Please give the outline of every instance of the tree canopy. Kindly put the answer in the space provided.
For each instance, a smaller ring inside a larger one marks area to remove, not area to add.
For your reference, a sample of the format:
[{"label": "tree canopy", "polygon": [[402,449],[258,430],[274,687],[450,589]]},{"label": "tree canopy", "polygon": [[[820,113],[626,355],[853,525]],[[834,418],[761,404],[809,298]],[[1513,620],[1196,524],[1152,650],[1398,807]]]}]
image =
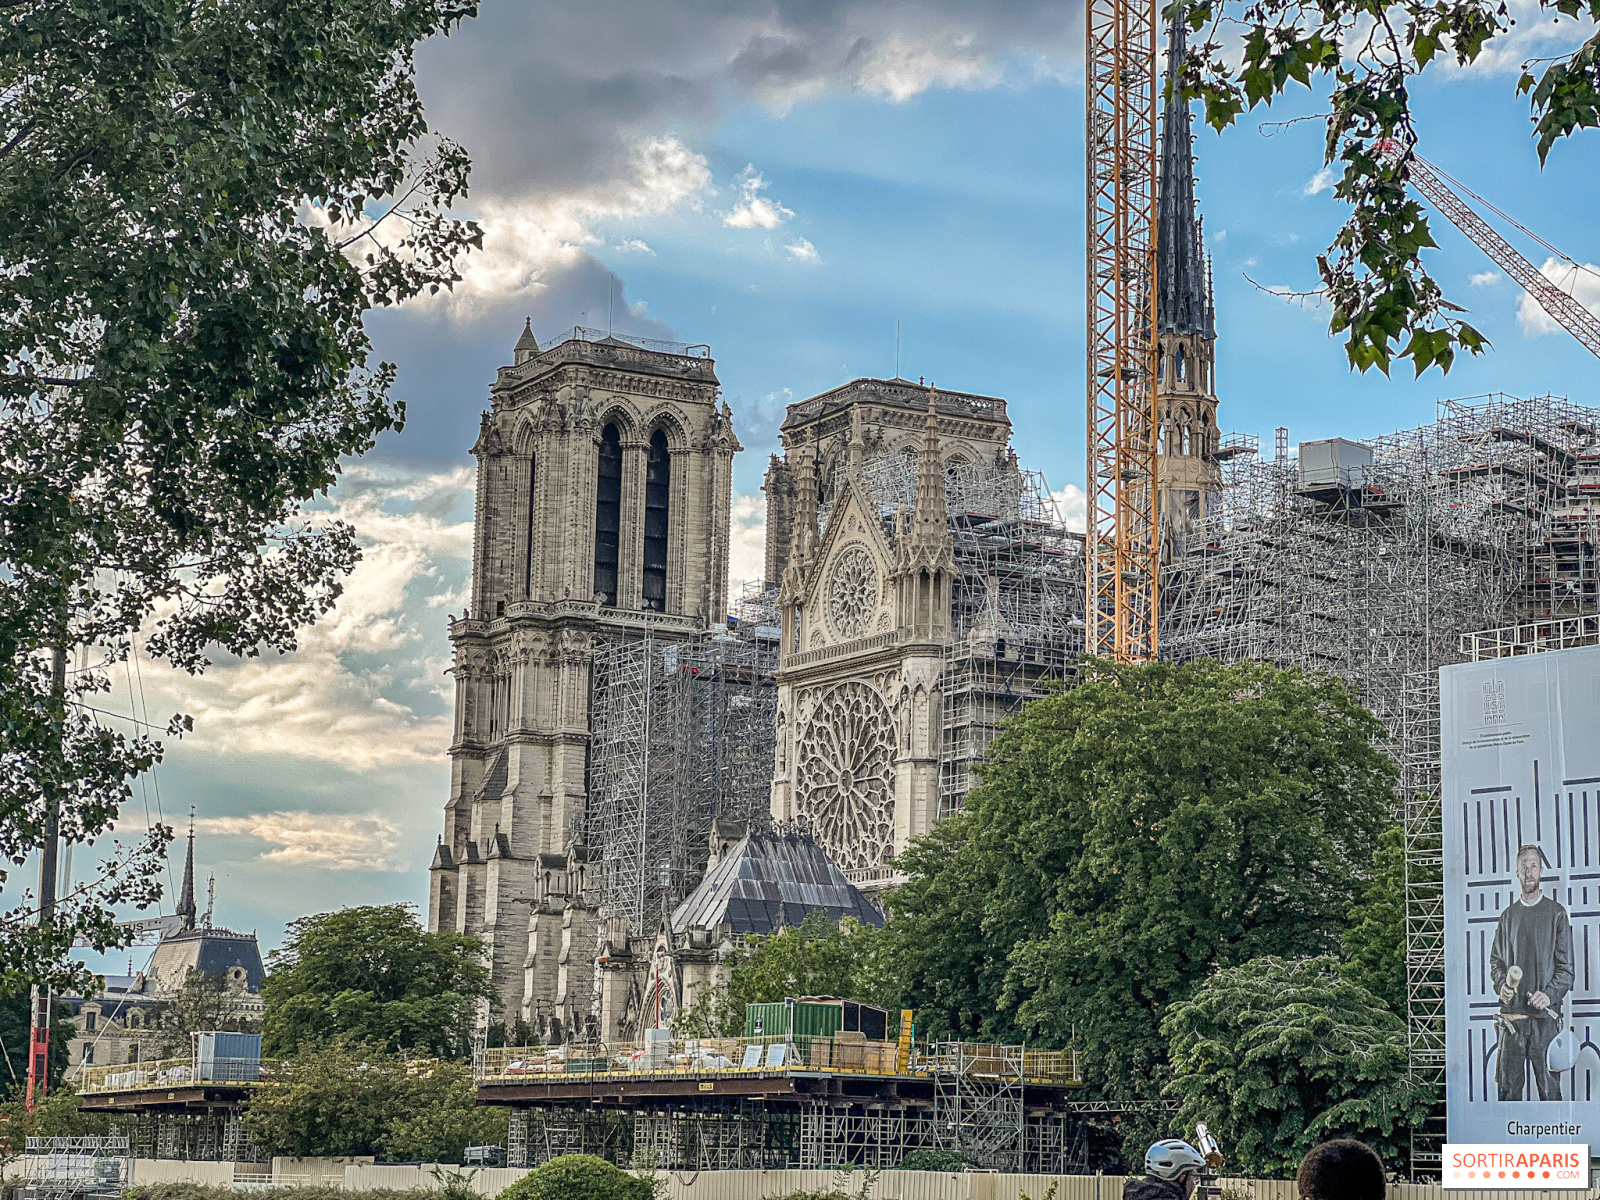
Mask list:
[{"label": "tree canopy", "polygon": [[665,1181],[628,1172],[597,1156],[582,1154],[569,1154],[555,1157],[542,1164],[501,1194],[504,1200],[650,1200],[664,1191]]},{"label": "tree canopy", "polygon": [[[1341,168],[1333,194],[1352,208],[1349,218],[1317,262],[1322,289],[1331,303],[1330,332],[1345,334],[1349,363],[1362,371],[1375,366],[1387,373],[1394,358],[1410,359],[1417,375],[1433,364],[1448,372],[1458,349],[1479,353],[1488,342],[1455,313],[1466,311],[1448,301],[1423,264],[1421,252],[1436,245],[1422,206],[1406,185],[1418,134],[1413,120],[1412,91],[1416,77],[1447,58],[1460,67],[1505,51],[1518,19],[1506,3],[1488,0],[1170,0],[1168,15],[1186,12],[1190,26],[1206,35],[1191,47],[1183,67],[1182,93],[1204,99],[1208,121],[1221,130],[1247,110],[1271,102],[1292,87],[1329,85],[1324,164]],[[1600,33],[1577,34],[1587,21],[1600,21],[1600,0],[1540,0],[1523,22],[1578,18],[1566,51],[1525,64],[1515,88],[1527,96],[1541,164],[1559,140],[1600,123]],[[1399,154],[1382,153],[1384,143],[1393,143]]]},{"label": "tree canopy", "polygon": [[1395,825],[1383,833],[1372,873],[1349,915],[1348,928],[1344,936],[1344,959],[1339,968],[1344,977],[1368,990],[1397,1015],[1404,1017],[1407,1007],[1405,929],[1405,891],[1404,828]]},{"label": "tree canopy", "polygon": [[[214,648],[235,656],[293,649],[299,629],[330,607],[359,555],[351,528],[307,517],[302,506],[334,485],[341,457],[361,453],[404,420],[390,364],[371,361],[363,314],[454,283],[456,259],[480,234],[447,212],[467,187],[466,154],[429,130],[413,81],[414,47],[476,12],[472,0],[14,0],[0,8],[0,464],[0,854],[19,866],[40,843],[49,805],[59,805],[63,837],[88,843],[112,831],[131,779],[160,759],[159,737],[187,729],[187,717],[105,724],[108,669],[138,650],[188,672],[203,671]],[[32,926],[26,899],[2,923],[0,968],[47,980],[59,990],[88,986],[87,972],[64,961],[80,935],[98,950],[119,941],[109,905],[153,901],[168,829],[107,855],[104,869],[65,900],[53,925]],[[82,651],[68,679],[51,671],[52,654]]]},{"label": "tree canopy", "polygon": [[320,1050],[308,1046],[286,1064],[282,1075],[256,1089],[244,1118],[254,1144],[265,1154],[303,1156],[380,1155],[391,1160],[459,1163],[468,1145],[503,1145],[508,1132],[506,1109],[476,1106],[476,1093],[466,1064],[440,1061],[415,1062],[338,1043]]},{"label": "tree canopy", "polygon": [[896,860],[911,877],[895,896],[884,953],[895,965],[896,986],[917,1011],[919,1033],[998,1040],[1077,1041],[1091,1085],[1114,1097],[1158,1093],[1168,1057],[1160,1020],[1214,972],[1268,954],[1303,956],[1335,952],[1393,806],[1394,766],[1372,745],[1381,728],[1338,681],[1257,664],[1203,663],[1128,667],[1089,663],[1082,683],[1031,704],[1001,728],[964,811],[945,821]]},{"label": "tree canopy", "polygon": [[1410,1127],[1426,1118],[1433,1099],[1431,1088],[1408,1080],[1405,1022],[1369,991],[1339,976],[1334,958],[1294,960],[1266,956],[1220,971],[1204,982],[1190,999],[1174,1003],[1161,1024],[1169,1044],[1173,1076],[1165,1091],[1182,1102],[1177,1122],[1185,1128],[1203,1119],[1227,1148],[1231,1166],[1241,1172],[1264,1177],[1292,1177],[1299,1161],[1316,1143],[1345,1135],[1367,1142],[1390,1164],[1404,1159]]},{"label": "tree canopy", "polygon": [[477,1006],[494,995],[480,940],[449,932],[427,933],[408,904],[349,908],[302,918],[289,925],[284,946],[270,954],[262,994],[264,1003],[263,1052],[270,1055],[290,1057],[306,1046],[325,1046],[339,1040],[380,1052],[412,1051],[442,1057],[458,1057],[468,1052]]},{"label": "tree canopy", "polygon": [[831,921],[824,910],[812,909],[798,926],[787,927],[771,935],[753,935],[733,955],[727,991],[717,994],[691,997],[674,1027],[687,1036],[736,1036],[743,1033],[747,1004],[779,1002],[788,997],[831,995],[876,1002],[895,990],[883,973],[890,969],[878,952],[881,942],[880,931],[849,916],[838,922]]}]

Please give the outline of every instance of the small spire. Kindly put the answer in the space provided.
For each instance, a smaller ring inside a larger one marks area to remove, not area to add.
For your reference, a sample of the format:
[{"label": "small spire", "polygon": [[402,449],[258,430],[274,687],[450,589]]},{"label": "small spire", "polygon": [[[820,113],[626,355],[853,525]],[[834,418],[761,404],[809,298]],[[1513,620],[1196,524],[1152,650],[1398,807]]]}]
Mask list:
[{"label": "small spire", "polygon": [[856,475],[863,466],[865,445],[862,431],[861,406],[858,404],[851,407],[851,429],[848,447],[848,469],[851,476]]},{"label": "small spire", "polygon": [[929,384],[927,413],[925,419],[924,446],[920,462],[913,519],[915,533],[921,539],[943,542],[947,535],[946,491],[938,430],[936,386]]},{"label": "small spire", "polygon": [[195,899],[194,878],[194,811],[192,806],[189,828],[184,876],[179,901],[176,907],[176,914],[184,919],[184,929],[193,930],[196,924],[197,908]]},{"label": "small spire", "polygon": [[525,319],[525,327],[514,346],[513,365],[520,365],[540,352],[540,348],[531,329],[531,317]]}]

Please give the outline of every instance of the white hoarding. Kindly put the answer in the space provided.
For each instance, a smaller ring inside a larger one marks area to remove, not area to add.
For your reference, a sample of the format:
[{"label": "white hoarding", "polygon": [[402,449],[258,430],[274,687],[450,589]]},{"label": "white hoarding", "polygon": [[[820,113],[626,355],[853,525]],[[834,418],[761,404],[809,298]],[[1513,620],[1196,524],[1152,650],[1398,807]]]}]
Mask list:
[{"label": "white hoarding", "polygon": [[1453,666],[1441,671],[1441,717],[1448,1126],[1451,1143],[1600,1146],[1600,646]]}]

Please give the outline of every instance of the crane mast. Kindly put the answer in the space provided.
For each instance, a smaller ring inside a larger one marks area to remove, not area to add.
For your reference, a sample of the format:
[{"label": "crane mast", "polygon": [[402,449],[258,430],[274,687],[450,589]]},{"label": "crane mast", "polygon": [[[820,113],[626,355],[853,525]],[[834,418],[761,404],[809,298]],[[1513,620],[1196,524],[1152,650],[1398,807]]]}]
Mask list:
[{"label": "crane mast", "polygon": [[[1600,320],[1573,297],[1557,287],[1471,208],[1445,181],[1440,172],[1414,152],[1409,160],[1408,181],[1453,224],[1528,293],[1550,317],[1565,328],[1590,352],[1600,358]],[[1398,141],[1387,140],[1379,145],[1379,152],[1392,161],[1400,161],[1407,151]]]},{"label": "crane mast", "polygon": [[1155,304],[1156,158],[1156,8],[1154,0],[1088,0],[1086,17],[1087,297],[1088,337],[1086,607],[1086,652],[1129,664],[1153,660],[1158,654],[1158,529]]}]

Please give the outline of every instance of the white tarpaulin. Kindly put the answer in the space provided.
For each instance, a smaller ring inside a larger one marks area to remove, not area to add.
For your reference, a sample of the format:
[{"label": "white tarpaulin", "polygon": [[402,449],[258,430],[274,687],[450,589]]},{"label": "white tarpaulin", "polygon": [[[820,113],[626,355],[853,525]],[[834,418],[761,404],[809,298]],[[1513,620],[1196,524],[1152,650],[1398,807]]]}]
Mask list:
[{"label": "white tarpaulin", "polygon": [[1448,1116],[1450,1142],[1600,1146],[1600,646],[1451,666],[1440,672]]}]

